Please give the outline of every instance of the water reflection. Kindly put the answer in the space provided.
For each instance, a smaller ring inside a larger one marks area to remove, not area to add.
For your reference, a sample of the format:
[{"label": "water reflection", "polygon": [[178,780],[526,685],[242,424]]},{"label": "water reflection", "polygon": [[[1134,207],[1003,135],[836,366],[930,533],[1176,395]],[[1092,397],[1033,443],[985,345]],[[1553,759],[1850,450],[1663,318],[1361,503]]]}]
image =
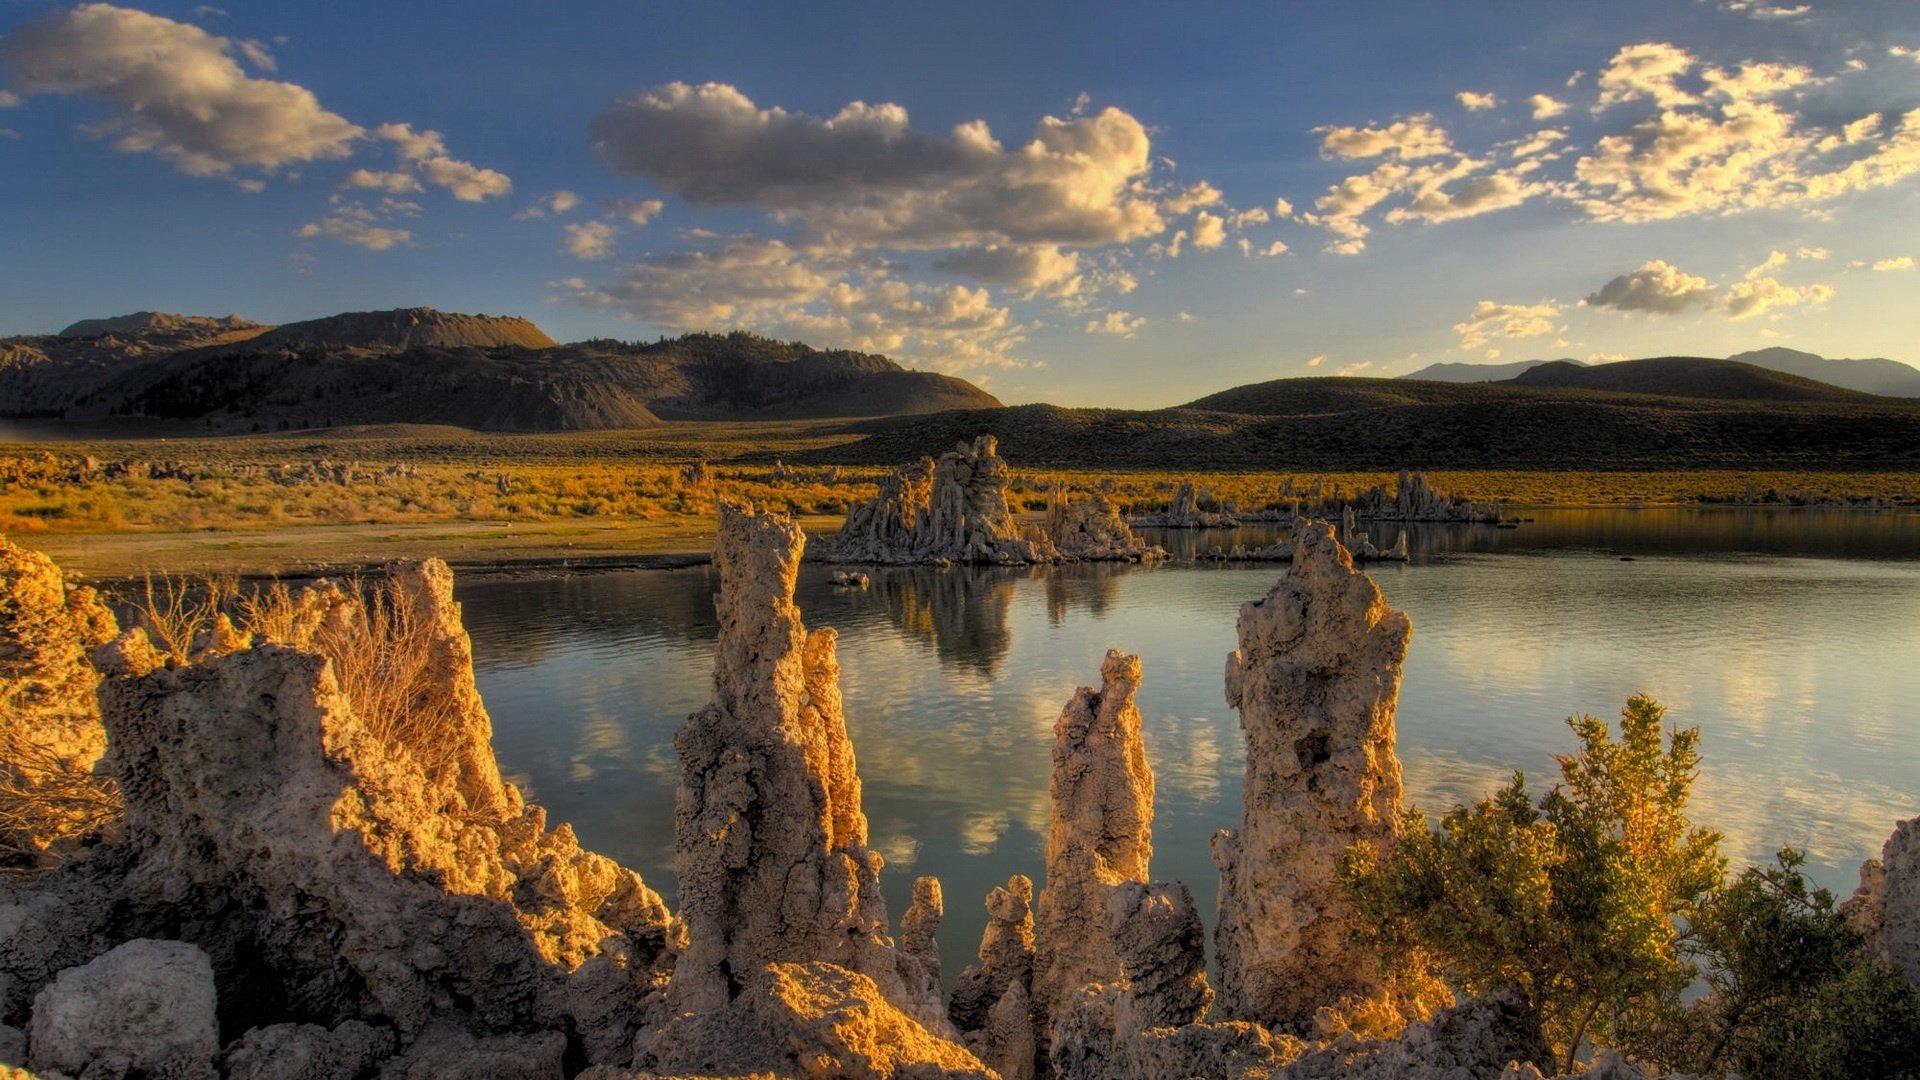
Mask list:
[{"label": "water reflection", "polygon": [[[1920,539],[1914,515],[1778,510],[1556,512],[1519,531],[1453,527],[1425,538],[1414,565],[1375,567],[1376,580],[1415,623],[1398,717],[1408,796],[1434,813],[1477,797],[1521,768],[1542,788],[1553,775],[1551,754],[1569,749],[1568,714],[1615,716],[1628,694],[1645,691],[1667,704],[1672,721],[1704,728],[1698,819],[1723,831],[1735,859],[1760,860],[1785,841],[1806,849],[1818,879],[1843,891],[1898,818],[1919,813],[1912,777],[1920,757],[1906,733],[1920,702]],[[885,875],[890,905],[904,912],[912,873],[935,873],[945,882],[949,914],[939,939],[949,973],[968,961],[985,920],[979,902],[989,885],[1042,869],[1052,724],[1076,686],[1093,681],[1108,646],[1141,653],[1146,674],[1138,699],[1158,789],[1154,874],[1187,881],[1210,922],[1216,883],[1206,840],[1239,817],[1243,743],[1236,718],[1222,700],[1222,670],[1239,604],[1269,589],[1279,566],[1205,565],[1038,570],[881,570],[868,591],[833,589],[822,570],[803,568],[798,598],[809,624],[839,629],[845,699],[875,845],[899,873]],[[462,580],[460,587],[503,764],[591,846],[630,864],[672,897],[673,731],[709,694],[714,631],[708,569],[517,580]]]}]

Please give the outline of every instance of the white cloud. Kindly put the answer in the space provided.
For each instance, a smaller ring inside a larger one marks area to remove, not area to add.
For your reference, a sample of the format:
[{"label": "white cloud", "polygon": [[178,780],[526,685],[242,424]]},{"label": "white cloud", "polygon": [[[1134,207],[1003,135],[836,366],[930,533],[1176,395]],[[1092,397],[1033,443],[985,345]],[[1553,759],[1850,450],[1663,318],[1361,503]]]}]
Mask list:
[{"label": "white cloud", "polygon": [[885,261],[838,255],[810,255],[781,241],[740,235],[710,252],[688,251],[643,256],[625,266],[618,281],[595,285],[576,278],[560,283],[580,302],[642,319],[665,332],[741,328],[777,336],[801,338],[815,344],[875,351],[953,371],[1020,365],[1012,351],[1023,339],[1023,332],[986,289],[909,283],[888,278]]},{"label": "white cloud", "polygon": [[1131,338],[1146,324],[1147,320],[1144,316],[1136,316],[1121,310],[1107,312],[1104,318],[1088,321],[1083,332],[1090,334],[1100,334]]},{"label": "white cloud", "polygon": [[1373,367],[1372,361],[1361,361],[1341,366],[1335,372],[1336,377],[1353,377]]},{"label": "white cloud", "polygon": [[1324,126],[1313,130],[1322,135],[1321,150],[1323,156],[1341,159],[1371,158],[1391,154],[1402,160],[1412,160],[1451,153],[1451,143],[1445,130],[1434,124],[1431,114],[1419,114],[1382,127]]},{"label": "white cloud", "polygon": [[1218,249],[1224,243],[1226,234],[1224,218],[1203,210],[1194,217],[1192,240],[1195,247],[1202,250]]},{"label": "white cloud", "polygon": [[1423,188],[1409,204],[1386,213],[1386,220],[1393,223],[1416,220],[1435,223],[1472,217],[1519,205],[1531,197],[1547,190],[1544,185],[1527,182],[1510,173],[1496,173],[1475,177],[1461,183],[1450,192],[1437,185]]},{"label": "white cloud", "polygon": [[1546,94],[1534,94],[1528,100],[1532,117],[1535,121],[1543,121],[1557,117],[1565,113],[1568,108],[1566,104]]},{"label": "white cloud", "polygon": [[1320,354],[1311,358],[1306,361],[1306,366],[1310,368],[1317,368],[1328,359],[1328,354]]},{"label": "white cloud", "polygon": [[1209,182],[1202,180],[1175,194],[1164,203],[1167,212],[1175,215],[1184,214],[1200,208],[1220,204],[1223,200],[1223,194]]},{"label": "white cloud", "polygon": [[595,221],[568,224],[563,227],[564,239],[563,250],[572,257],[585,261],[595,261],[610,258],[614,254],[617,229],[611,222]]},{"label": "white cloud", "polygon": [[1583,301],[1588,306],[1626,312],[1643,312],[1651,314],[1676,314],[1694,306],[1704,306],[1711,303],[1716,288],[1707,279],[1687,273],[1663,260],[1651,260],[1632,272],[1615,277]]},{"label": "white cloud", "polygon": [[1824,303],[1834,295],[1834,287],[1827,284],[1815,284],[1802,287],[1789,286],[1772,277],[1760,277],[1741,280],[1730,287],[1723,302],[1726,310],[1733,319],[1745,319],[1792,307]]},{"label": "white cloud", "polygon": [[1743,280],[1753,280],[1771,275],[1775,271],[1788,264],[1792,258],[1785,251],[1773,250],[1762,262],[1744,272]]},{"label": "white cloud", "polygon": [[1499,99],[1493,93],[1482,93],[1470,91],[1463,91],[1456,94],[1456,98],[1467,111],[1472,112],[1491,110],[1499,104]]},{"label": "white cloud", "polygon": [[1687,105],[1698,101],[1695,96],[1677,86],[1676,79],[1691,69],[1696,59],[1685,50],[1668,43],[1648,42],[1624,47],[1618,51],[1598,77],[1599,94],[1596,109],[1641,99],[1650,99],[1662,107]]},{"label": "white cloud", "polygon": [[349,174],[345,182],[347,187],[381,190],[394,193],[408,193],[421,191],[422,187],[417,177],[410,173],[378,171],[357,168]]},{"label": "white cloud", "polygon": [[581,200],[577,194],[569,190],[561,189],[552,193],[547,200],[547,206],[553,214],[564,214],[578,206]]},{"label": "white cloud", "polygon": [[1112,107],[1092,115],[1041,119],[1026,144],[1004,148],[982,121],[966,122],[941,135],[915,130],[901,105],[854,102],[828,118],[758,106],[732,85],[672,83],[624,98],[592,121],[590,128],[598,153],[623,172],[650,179],[671,193],[701,206],[751,205],[802,225],[811,241],[822,244],[933,248],[1009,244],[1105,245],[1156,235],[1166,227],[1156,194],[1145,184],[1152,162],[1148,132],[1133,116]]},{"label": "white cloud", "polygon": [[0,89],[0,109],[9,109],[21,107],[23,102],[19,95],[9,90]]},{"label": "white cloud", "polygon": [[1915,264],[1914,258],[1910,256],[1898,256],[1875,261],[1872,265],[1872,270],[1879,272],[1888,272],[1909,270],[1914,268]]},{"label": "white cloud", "polygon": [[406,123],[383,124],[374,131],[376,136],[395,145],[397,154],[405,162],[411,164],[425,182],[446,189],[459,201],[477,202],[511,192],[511,180],[505,174],[448,156],[443,135],[433,130],[416,131]]},{"label": "white cloud", "polygon": [[941,257],[933,263],[934,269],[970,278],[978,282],[1016,287],[1029,295],[1044,295],[1061,298],[1078,295],[1086,283],[1081,273],[1080,257],[1077,252],[1065,251],[1055,245],[1034,245],[1022,246],[989,245],[982,247],[958,250]]},{"label": "white cloud", "polygon": [[1533,133],[1514,146],[1510,152],[1511,157],[1518,159],[1530,157],[1544,153],[1566,138],[1566,134],[1563,130],[1545,129]]},{"label": "white cloud", "polygon": [[326,237],[373,251],[383,251],[412,242],[412,233],[408,230],[379,225],[380,215],[360,203],[336,201],[334,211],[320,222],[305,224],[294,235],[303,239]]},{"label": "white cloud", "polygon": [[1473,349],[1495,339],[1519,339],[1544,336],[1554,332],[1559,305],[1549,300],[1532,305],[1504,304],[1484,299],[1477,304],[1466,321],[1454,326],[1455,331],[1460,334],[1460,348]]},{"label": "white cloud", "polygon": [[636,226],[646,226],[665,209],[662,200],[645,200],[617,199],[610,204],[610,210]]},{"label": "white cloud", "polygon": [[1808,14],[1813,10],[1811,5],[1805,4],[1785,6],[1761,0],[1725,0],[1720,6],[1723,11],[1746,14],[1750,18],[1765,21],[1775,21],[1796,19]]},{"label": "white cloud", "polygon": [[1294,214],[1294,207],[1290,201],[1283,197],[1275,199],[1274,208],[1274,213],[1276,217],[1283,219],[1290,217]]},{"label": "white cloud", "polygon": [[1819,261],[1826,260],[1830,255],[1829,249],[1818,247],[1800,247],[1797,252],[1798,257],[1805,260]]},{"label": "white cloud", "polygon": [[0,66],[8,71],[13,92],[25,96],[42,93],[89,96],[112,107],[113,119],[93,128],[121,151],[156,153],[190,175],[216,175],[244,166],[271,170],[291,164],[348,156],[364,129],[321,107],[315,96],[301,85],[247,76],[232,54],[259,56],[260,50],[182,23],[130,9],[94,2],[31,20],[0,39]]}]

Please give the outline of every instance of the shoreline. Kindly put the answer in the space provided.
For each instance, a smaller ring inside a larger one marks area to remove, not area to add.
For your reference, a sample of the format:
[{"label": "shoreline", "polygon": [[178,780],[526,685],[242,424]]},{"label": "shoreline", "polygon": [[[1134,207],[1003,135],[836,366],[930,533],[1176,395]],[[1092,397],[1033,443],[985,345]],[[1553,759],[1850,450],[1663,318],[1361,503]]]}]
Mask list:
[{"label": "shoreline", "polygon": [[[76,579],[99,583],[135,582],[147,574],[228,576],[240,580],[299,580],[357,574],[397,559],[441,556],[459,575],[495,577],[692,568],[710,563],[715,528],[712,517],[688,515],[667,520],[594,522],[569,520],[536,523],[495,521],[311,524],[189,530],[27,531],[4,534],[14,542],[53,557]],[[1741,511],[1777,514],[1816,512],[1879,513],[1920,512],[1908,507],[1754,505],[1703,503],[1627,504],[1597,502],[1578,505],[1511,505],[1507,508],[1523,520],[1539,513],[1614,511],[1634,513],[1682,510],[1711,514]],[[798,519],[809,536],[833,533],[845,519],[838,515],[807,515]]]}]

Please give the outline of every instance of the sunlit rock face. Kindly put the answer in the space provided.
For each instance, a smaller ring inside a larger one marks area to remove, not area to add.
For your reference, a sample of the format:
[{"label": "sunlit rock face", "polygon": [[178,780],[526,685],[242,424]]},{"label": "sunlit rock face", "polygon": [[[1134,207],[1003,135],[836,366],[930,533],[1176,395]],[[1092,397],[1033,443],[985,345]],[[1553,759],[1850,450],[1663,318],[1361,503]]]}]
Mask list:
[{"label": "sunlit rock face", "polygon": [[902,564],[943,563],[1015,565],[1058,562],[1060,555],[1042,532],[1030,536],[1014,518],[1005,497],[1010,473],[992,436],[982,435],[929,463],[926,459],[882,479],[877,497],[851,512],[839,533],[820,542],[814,556],[828,561]]},{"label": "sunlit rock face", "polygon": [[689,718],[674,738],[682,766],[676,813],[676,857],[687,946],[677,963],[669,997],[675,1019],[642,1050],[648,1063],[680,1070],[737,1066],[735,1058],[702,1058],[698,1048],[741,1037],[713,1026],[764,1017],[742,1002],[793,976],[769,974],[775,965],[821,965],[840,970],[840,976],[808,967],[827,982],[874,992],[916,1023],[947,1029],[940,1001],[921,959],[893,946],[878,878],[883,859],[870,848],[853,753],[842,711],[833,630],[807,631],[792,598],[805,538],[790,518],[723,504],[714,556],[721,589],[715,600],[719,626],[712,701]]},{"label": "sunlit rock face", "polygon": [[1866,937],[1869,952],[1897,966],[1911,983],[1920,989],[1920,818],[1899,822],[1885,843],[1880,860],[1870,860],[1861,867],[1861,885],[1844,909],[1853,923]]},{"label": "sunlit rock face", "polygon": [[[101,713],[111,741],[106,761],[126,798],[126,839],[109,854],[126,872],[95,900],[114,912],[115,931],[190,940],[207,951],[219,983],[223,1027],[236,1031],[262,1023],[379,1017],[409,1038],[435,1024],[502,1031],[571,1027],[589,1060],[622,1063],[647,1009],[663,992],[676,932],[664,903],[631,872],[578,846],[569,827],[548,830],[543,812],[501,781],[488,744],[489,726],[477,695],[462,698],[429,729],[390,728],[357,714],[326,657],[291,646],[240,641],[185,667],[165,661],[137,629],[99,651]],[[427,685],[455,694],[472,684],[468,649],[443,563],[395,567],[396,601],[415,610],[433,634]],[[337,617],[356,599],[328,593],[303,606]]]},{"label": "sunlit rock face", "polygon": [[1265,598],[1242,605],[1238,625],[1240,646],[1226,661],[1226,699],[1241,715],[1247,764],[1242,825],[1216,835],[1213,855],[1221,873],[1216,942],[1221,980],[1217,1007],[1227,1018],[1257,1021],[1279,1031],[1305,1031],[1319,1007],[1375,992],[1383,981],[1375,961],[1349,944],[1352,914],[1334,876],[1341,853],[1356,840],[1388,845],[1397,832],[1402,798],[1400,767],[1394,753],[1394,710],[1411,628],[1405,614],[1389,609],[1375,584],[1354,566],[1325,523],[1308,521],[1297,526],[1293,562]]},{"label": "sunlit rock face", "polygon": [[0,717],[0,766],[6,786],[22,793],[22,818],[0,835],[0,850],[15,853],[18,862],[30,867],[60,854],[61,841],[78,827],[74,814],[53,797],[62,786],[89,784],[93,768],[107,747],[94,692],[100,678],[87,658],[92,649],[118,634],[113,616],[90,587],[68,588],[58,567],[44,556],[0,539]]},{"label": "sunlit rock face", "polygon": [[1109,650],[1102,664],[1102,688],[1079,688],[1056,722],[1050,785],[1052,815],[1047,848],[1047,879],[1039,900],[1033,999],[1043,1018],[1055,1015],[1079,986],[1117,982],[1121,966],[1107,931],[1108,896],[1121,882],[1146,880],[1151,850],[1154,784],[1141,735],[1141,716],[1133,700],[1142,676],[1139,657]]},{"label": "sunlit rock face", "polygon": [[966,967],[958,978],[949,1006],[949,1017],[968,1047],[1005,1078],[1035,1076],[1038,1042],[1031,995],[1035,958],[1035,936],[1032,910],[1033,886],[1027,876],[1013,875],[1005,886],[992,889],[984,900],[990,918],[978,950],[979,963]]}]

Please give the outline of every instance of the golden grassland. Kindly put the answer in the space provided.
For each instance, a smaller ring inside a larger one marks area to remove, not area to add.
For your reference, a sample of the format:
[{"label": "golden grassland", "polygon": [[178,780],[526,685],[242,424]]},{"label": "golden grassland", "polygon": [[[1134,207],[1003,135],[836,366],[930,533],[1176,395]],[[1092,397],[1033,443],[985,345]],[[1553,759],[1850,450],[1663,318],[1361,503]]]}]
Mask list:
[{"label": "golden grassland", "polygon": [[[779,464],[858,437],[830,424],[798,422],[766,424],[690,424],[630,433],[491,435],[446,428],[378,428],[291,436],[0,444],[0,532],[106,574],[149,568],[185,569],[329,566],[432,552],[469,562],[705,550],[715,500],[746,501],[796,514],[814,528],[832,528],[837,518],[874,492],[880,468]],[[1708,471],[1656,472],[1542,472],[1485,470],[1429,472],[1432,484],[1461,498],[1525,507],[1860,501],[1920,505],[1920,473]],[[1385,472],[1166,472],[1024,469],[1010,451],[1016,511],[1041,511],[1051,488],[1105,492],[1125,509],[1158,509],[1186,479],[1245,510],[1286,505],[1301,495],[1344,496],[1395,480]]]}]

